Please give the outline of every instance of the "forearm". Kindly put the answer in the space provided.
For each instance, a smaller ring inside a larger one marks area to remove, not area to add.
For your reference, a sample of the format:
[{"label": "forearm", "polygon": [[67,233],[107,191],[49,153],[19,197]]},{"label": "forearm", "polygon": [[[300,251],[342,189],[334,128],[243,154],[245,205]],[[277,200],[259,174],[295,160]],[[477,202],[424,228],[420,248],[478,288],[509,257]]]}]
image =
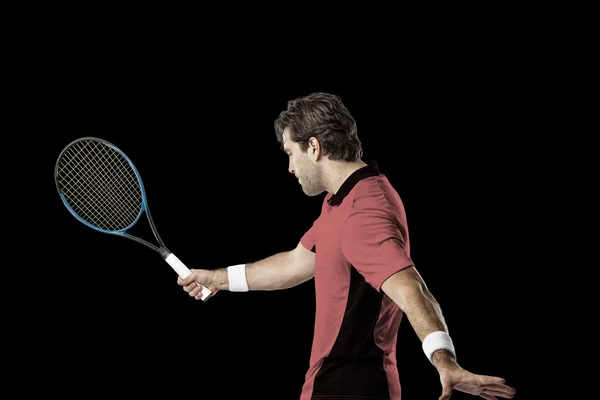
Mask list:
[{"label": "forearm", "polygon": [[416,282],[412,285],[406,285],[398,295],[401,296],[401,307],[409,320],[415,332],[421,341],[430,333],[436,331],[440,331],[449,332],[446,324],[439,304],[431,294],[422,284]]},{"label": "forearm", "polygon": [[[440,305],[429,291],[420,284],[412,290],[407,290],[405,297],[406,308],[405,312],[415,332],[421,341],[429,334],[433,332],[440,331],[448,333],[448,328],[442,313]],[[456,361],[453,355],[446,350],[441,349],[434,352],[431,360],[434,366],[438,369],[443,368]]]},{"label": "forearm", "polygon": [[[444,318],[439,304],[420,279],[409,280],[393,285],[388,290],[388,294],[400,307],[406,315],[419,339],[422,341],[432,332],[440,331],[448,333],[448,328]],[[432,362],[438,369],[456,361],[451,353],[445,350],[438,350],[433,353]]]},{"label": "forearm", "polygon": [[[293,261],[293,256],[291,251],[279,253],[253,263],[247,263],[245,268],[246,278],[249,290],[266,290],[264,291],[286,289],[295,286],[305,281],[304,277],[298,275],[292,267]],[[220,290],[229,290],[229,284],[227,268],[213,270],[215,286]]]}]

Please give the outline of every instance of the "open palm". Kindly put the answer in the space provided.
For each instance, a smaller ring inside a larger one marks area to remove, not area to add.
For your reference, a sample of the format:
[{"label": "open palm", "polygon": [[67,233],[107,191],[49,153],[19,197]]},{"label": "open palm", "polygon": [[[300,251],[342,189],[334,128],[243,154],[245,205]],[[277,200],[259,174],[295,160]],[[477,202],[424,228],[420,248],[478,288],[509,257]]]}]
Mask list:
[{"label": "open palm", "polygon": [[516,391],[515,389],[505,384],[505,380],[498,377],[474,374],[457,366],[457,368],[447,369],[440,371],[440,378],[442,386],[442,394],[440,400],[449,400],[453,389],[470,394],[475,395],[487,400],[498,400],[498,397],[512,399]]}]

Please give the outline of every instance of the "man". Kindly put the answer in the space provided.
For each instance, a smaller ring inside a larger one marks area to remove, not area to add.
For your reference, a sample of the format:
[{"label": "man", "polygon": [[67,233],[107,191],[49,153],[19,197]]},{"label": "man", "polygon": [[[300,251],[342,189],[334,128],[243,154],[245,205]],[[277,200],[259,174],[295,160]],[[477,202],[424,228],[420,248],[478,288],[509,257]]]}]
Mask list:
[{"label": "man", "polygon": [[239,291],[287,289],[315,277],[316,315],[312,352],[300,399],[401,399],[401,390],[396,361],[395,347],[400,321],[405,313],[422,344],[424,352],[438,371],[442,386],[441,399],[449,399],[453,389],[480,396],[485,399],[512,398],[515,392],[502,378],[473,374],[457,365],[453,344],[439,305],[428,290],[410,257],[409,235],[402,201],[386,177],[380,173],[376,161],[361,161],[362,149],[354,120],[338,96],[324,93],[315,93],[292,101],[275,122],[276,135],[289,157],[289,171],[295,175],[307,196],[315,196],[326,191],[320,215],[293,250],[280,253],[259,261],[216,270],[192,270],[192,275],[177,281],[189,295],[198,299],[202,298],[200,282],[214,292],[221,290]]}]

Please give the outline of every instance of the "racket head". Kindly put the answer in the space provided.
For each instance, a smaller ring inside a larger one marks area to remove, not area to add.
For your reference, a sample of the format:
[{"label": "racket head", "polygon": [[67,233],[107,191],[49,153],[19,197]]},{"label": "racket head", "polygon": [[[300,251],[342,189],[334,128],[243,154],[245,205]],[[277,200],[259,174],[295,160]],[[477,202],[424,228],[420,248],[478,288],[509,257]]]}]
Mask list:
[{"label": "racket head", "polygon": [[138,221],[147,207],[146,196],[141,176],[131,160],[126,156],[124,152],[111,143],[103,139],[95,137],[82,137],[71,142],[61,151],[56,162],[54,175],[56,187],[64,205],[78,221],[91,228],[104,233],[122,235]]}]

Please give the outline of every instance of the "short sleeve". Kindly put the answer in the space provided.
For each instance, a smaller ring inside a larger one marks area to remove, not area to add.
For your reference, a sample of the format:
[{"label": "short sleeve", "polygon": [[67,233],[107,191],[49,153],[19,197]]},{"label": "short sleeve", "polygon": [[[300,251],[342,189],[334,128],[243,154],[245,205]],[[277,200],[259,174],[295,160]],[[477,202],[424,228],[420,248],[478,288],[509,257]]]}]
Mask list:
[{"label": "short sleeve", "polygon": [[413,265],[408,248],[408,241],[401,232],[407,232],[406,226],[400,229],[400,221],[391,214],[382,209],[373,207],[353,211],[345,221],[340,238],[342,253],[347,260],[377,291],[381,291],[381,286],[385,280],[398,271]]},{"label": "short sleeve", "polygon": [[304,233],[300,241],[303,246],[310,251],[315,252],[316,239],[317,225],[319,220],[322,216],[327,204],[330,197],[331,197],[331,193],[328,193],[324,198],[321,207],[321,212],[319,216],[313,223],[310,229]]},{"label": "short sleeve", "polygon": [[315,227],[316,221],[315,221],[309,230],[305,232],[303,236],[301,238],[301,243],[307,250],[312,251],[315,245]]}]

